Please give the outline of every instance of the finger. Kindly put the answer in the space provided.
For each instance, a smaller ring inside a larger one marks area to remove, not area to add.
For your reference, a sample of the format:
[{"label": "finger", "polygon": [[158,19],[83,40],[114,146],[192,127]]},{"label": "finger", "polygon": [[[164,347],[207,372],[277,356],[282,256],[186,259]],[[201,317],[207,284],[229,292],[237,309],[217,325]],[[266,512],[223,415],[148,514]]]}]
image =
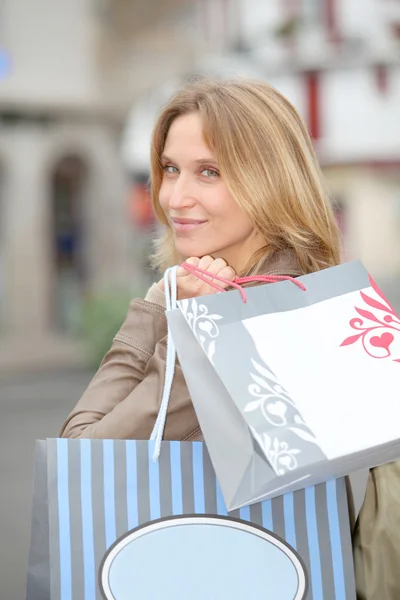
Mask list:
[{"label": "finger", "polygon": [[211,263],[207,270],[209,274],[219,274],[221,270],[222,270],[227,267],[227,263],[221,258],[217,258]]},{"label": "finger", "polygon": [[[198,257],[189,257],[185,262],[195,267],[198,267],[200,260]],[[184,267],[180,267],[177,272],[177,277],[182,277],[189,276],[190,272],[185,269]]]},{"label": "finger", "polygon": [[[214,259],[210,256],[207,255],[200,258],[201,259],[196,259],[199,263],[194,265],[194,266],[203,271],[207,271],[214,261]],[[193,272],[192,277],[194,278],[193,282],[196,288],[197,287],[201,286],[204,282],[203,277],[202,273],[201,275],[200,273],[198,278],[195,272],[194,274]]]},{"label": "finger", "polygon": [[197,267],[203,270],[208,271],[213,263],[215,262],[213,258],[210,256],[206,255],[201,258]]},{"label": "finger", "polygon": [[218,274],[218,276],[231,282],[236,278],[236,273],[233,268],[227,266],[221,270]]},{"label": "finger", "polygon": [[[231,282],[235,279],[236,275],[235,271],[230,267],[226,266],[224,268],[220,270],[217,274],[214,274],[219,278],[212,280],[216,283],[223,289],[225,289],[230,286]],[[226,281],[221,281],[220,278],[224,279]]]}]

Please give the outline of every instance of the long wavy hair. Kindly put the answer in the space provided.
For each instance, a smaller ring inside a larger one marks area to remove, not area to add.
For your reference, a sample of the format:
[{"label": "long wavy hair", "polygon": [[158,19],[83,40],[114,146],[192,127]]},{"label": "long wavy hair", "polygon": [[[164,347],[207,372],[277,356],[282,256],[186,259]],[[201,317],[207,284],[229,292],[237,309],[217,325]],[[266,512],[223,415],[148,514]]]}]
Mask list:
[{"label": "long wavy hair", "polygon": [[159,203],[159,193],[163,176],[161,159],[169,129],[173,121],[180,116],[197,112],[202,118],[205,139],[217,160],[221,174],[235,200],[248,214],[256,230],[263,236],[266,245],[253,256],[245,271],[251,271],[277,251],[291,249],[294,253],[299,267],[304,274],[339,264],[340,260],[340,234],[318,161],[305,125],[292,104],[279,92],[265,82],[249,80],[217,81],[199,80],[176,92],[159,115],[153,131],[151,147],[151,193],[154,212],[166,231],[155,242],[153,265],[162,270],[181,261],[175,250],[173,234],[166,216]]}]

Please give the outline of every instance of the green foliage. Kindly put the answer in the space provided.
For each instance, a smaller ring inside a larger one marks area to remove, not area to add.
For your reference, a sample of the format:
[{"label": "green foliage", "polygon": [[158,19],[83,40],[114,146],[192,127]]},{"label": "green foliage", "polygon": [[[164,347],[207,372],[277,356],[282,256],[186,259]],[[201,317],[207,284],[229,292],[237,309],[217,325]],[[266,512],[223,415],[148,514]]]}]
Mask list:
[{"label": "green foliage", "polygon": [[297,17],[292,17],[282,22],[275,30],[275,35],[280,38],[291,38],[297,33],[300,28],[301,24],[301,19]]},{"label": "green foliage", "polygon": [[126,316],[131,298],[140,296],[143,297],[142,293],[135,293],[127,289],[119,289],[92,295],[83,302],[82,307],[79,329],[79,333],[82,335],[87,347],[89,367],[97,369],[104,356],[110,348],[114,337],[121,326]]}]

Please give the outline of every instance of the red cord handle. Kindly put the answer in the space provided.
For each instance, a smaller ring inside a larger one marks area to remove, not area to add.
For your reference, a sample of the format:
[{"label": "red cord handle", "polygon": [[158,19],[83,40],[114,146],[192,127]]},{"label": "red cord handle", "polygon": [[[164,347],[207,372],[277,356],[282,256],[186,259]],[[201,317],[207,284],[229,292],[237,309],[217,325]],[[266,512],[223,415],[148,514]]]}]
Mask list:
[{"label": "red cord handle", "polygon": [[305,292],[306,288],[305,285],[294,277],[281,275],[258,275],[246,277],[237,277],[232,281],[228,280],[224,278],[210,273],[186,262],[183,262],[181,267],[215,289],[221,292],[226,291],[213,280],[218,281],[236,289],[240,292],[243,302],[247,303],[247,297],[242,285],[247,283],[258,282],[272,283],[287,280],[292,282]]}]

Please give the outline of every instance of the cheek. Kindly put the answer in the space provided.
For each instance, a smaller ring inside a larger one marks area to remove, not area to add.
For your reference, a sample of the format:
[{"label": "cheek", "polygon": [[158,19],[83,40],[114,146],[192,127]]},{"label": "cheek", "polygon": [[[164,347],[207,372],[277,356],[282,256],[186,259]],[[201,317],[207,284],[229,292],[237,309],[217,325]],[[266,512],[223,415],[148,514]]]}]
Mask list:
[{"label": "cheek", "polygon": [[223,217],[227,221],[232,223],[241,224],[245,229],[250,224],[250,220],[246,212],[241,208],[230,194],[226,193],[220,196],[219,203],[216,205],[219,216]]},{"label": "cheek", "polygon": [[225,204],[224,208],[224,212],[220,214],[225,227],[229,231],[234,235],[243,236],[248,236],[254,229],[252,222],[248,215],[232,198],[231,201]]}]

